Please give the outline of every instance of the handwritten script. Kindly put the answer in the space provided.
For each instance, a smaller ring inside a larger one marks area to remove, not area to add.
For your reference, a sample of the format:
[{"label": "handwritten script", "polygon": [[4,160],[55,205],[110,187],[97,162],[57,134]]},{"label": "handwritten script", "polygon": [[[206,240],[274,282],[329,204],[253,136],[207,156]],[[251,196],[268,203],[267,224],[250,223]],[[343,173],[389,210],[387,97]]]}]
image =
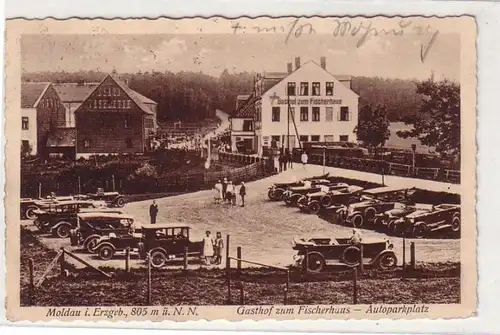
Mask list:
[{"label": "handwritten script", "polygon": [[[415,34],[419,36],[420,40],[420,61],[424,62],[437,39],[439,35],[439,30],[435,30],[429,25],[424,25],[413,22],[409,19],[402,18],[393,28],[384,28],[382,29],[374,27],[372,20],[367,19],[358,23],[354,23],[349,19],[331,19],[332,26],[331,31],[332,36],[336,38],[351,37],[357,38],[356,48],[361,48],[371,37],[382,36],[394,36],[398,37],[410,34]],[[303,36],[318,34],[312,23],[303,18],[294,18],[286,24],[279,25],[259,26],[247,26],[243,25],[238,21],[232,22],[231,27],[233,34],[258,33],[273,33],[285,35],[284,43],[286,44],[293,38],[299,38]]]}]

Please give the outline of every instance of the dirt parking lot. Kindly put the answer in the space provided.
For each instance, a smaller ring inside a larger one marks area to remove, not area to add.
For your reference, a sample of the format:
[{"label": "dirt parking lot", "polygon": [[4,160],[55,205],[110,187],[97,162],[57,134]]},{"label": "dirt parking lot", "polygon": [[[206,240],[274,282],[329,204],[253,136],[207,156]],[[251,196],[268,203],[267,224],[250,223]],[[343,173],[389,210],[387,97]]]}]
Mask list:
[{"label": "dirt parking lot", "polygon": [[[247,184],[247,202],[246,207],[213,204],[213,191],[203,191],[171,197],[156,199],[159,209],[157,222],[189,224],[192,228],[191,240],[201,239],[206,229],[215,235],[215,231],[221,231],[223,235],[230,234],[230,254],[236,257],[236,247],[241,246],[243,258],[252,261],[264,262],[268,264],[285,266],[291,264],[294,251],[290,248],[294,237],[330,236],[337,237],[345,237],[351,235],[351,228],[329,223],[315,215],[301,213],[298,209],[286,207],[282,202],[271,202],[267,200],[267,187],[274,182],[291,179],[292,173],[284,173]],[[415,242],[417,262],[455,262],[460,261],[460,239],[422,239],[414,240],[406,239]],[[124,212],[132,214],[138,222],[149,223],[149,208],[151,200],[126,204]],[[95,265],[123,268],[125,264],[124,256],[117,255],[116,259],[104,262],[96,259],[94,255],[78,254]],[[41,235],[41,242],[54,249],[69,247],[69,241]],[[402,238],[389,237],[393,243],[400,264],[402,260]],[[364,239],[386,239],[386,235],[370,230],[362,230]],[[133,257],[131,267],[144,266],[144,262]],[[30,221],[23,221],[22,225],[35,229]],[[409,258],[409,243],[407,243],[407,259]],[[200,267],[193,260],[192,267]]]}]

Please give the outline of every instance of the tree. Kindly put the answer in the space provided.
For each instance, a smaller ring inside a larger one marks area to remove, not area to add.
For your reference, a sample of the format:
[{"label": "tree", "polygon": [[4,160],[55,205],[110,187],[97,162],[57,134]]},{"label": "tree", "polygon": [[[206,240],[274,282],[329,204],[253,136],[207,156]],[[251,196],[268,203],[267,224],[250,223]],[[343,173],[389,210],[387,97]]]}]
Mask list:
[{"label": "tree", "polygon": [[389,121],[387,118],[387,108],[383,105],[378,105],[374,110],[371,105],[367,105],[360,109],[358,124],[354,130],[359,141],[362,141],[364,145],[376,147],[379,146],[383,146],[390,136]]},{"label": "tree", "polygon": [[436,152],[442,155],[457,158],[460,153],[460,87],[457,83],[446,80],[436,82],[430,79],[417,84],[417,93],[421,95],[423,101],[418,114],[414,119],[406,119],[405,123],[414,127],[410,130],[398,131],[397,135],[402,138],[415,137],[424,145],[434,147]]}]

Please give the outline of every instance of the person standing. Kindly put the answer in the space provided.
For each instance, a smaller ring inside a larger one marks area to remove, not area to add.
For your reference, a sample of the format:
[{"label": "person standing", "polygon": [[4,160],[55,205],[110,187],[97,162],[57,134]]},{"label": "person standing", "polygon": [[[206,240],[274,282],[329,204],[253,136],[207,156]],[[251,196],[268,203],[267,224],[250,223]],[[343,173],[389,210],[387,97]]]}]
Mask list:
[{"label": "person standing", "polygon": [[215,196],[215,202],[216,204],[220,204],[223,197],[222,196],[222,184],[220,180],[218,180],[214,187],[215,191],[214,198]]},{"label": "person standing", "polygon": [[221,232],[217,232],[214,246],[215,252],[215,264],[220,265],[222,260],[222,255],[224,246],[224,242],[222,237]]},{"label": "person standing", "polygon": [[277,171],[281,173],[283,170],[284,163],[284,159],[282,158],[284,158],[282,153],[281,152],[278,159],[279,161],[279,171]]},{"label": "person standing", "polygon": [[241,182],[241,186],[240,187],[239,192],[241,199],[241,207],[245,207],[245,203],[246,187],[244,182]]},{"label": "person standing", "polygon": [[206,233],[205,237],[203,239],[203,256],[205,265],[210,265],[212,259],[214,255],[214,241],[211,235],[211,232],[207,230]]},{"label": "person standing", "polygon": [[291,152],[290,150],[287,152],[289,165],[290,169],[294,168],[293,167],[293,157]]},{"label": "person standing", "polygon": [[154,199],[153,201],[149,208],[150,216],[150,218],[151,224],[155,224],[156,222],[157,215],[158,211],[158,207]]},{"label": "person standing", "polygon": [[235,188],[232,182],[233,181],[229,181],[228,183],[227,190],[227,196],[226,196],[228,200],[229,204],[232,204],[234,207],[236,201],[235,196]]},{"label": "person standing", "polygon": [[305,151],[302,154],[301,159],[303,166],[304,170],[306,169],[306,165],[308,161],[308,156]]},{"label": "person standing", "polygon": [[288,166],[288,157],[287,153],[284,152],[283,155],[283,159],[282,157],[283,163],[283,171],[286,171]]},{"label": "person standing", "polygon": [[222,199],[224,203],[226,200],[227,191],[228,183],[227,178],[224,178],[222,185]]}]

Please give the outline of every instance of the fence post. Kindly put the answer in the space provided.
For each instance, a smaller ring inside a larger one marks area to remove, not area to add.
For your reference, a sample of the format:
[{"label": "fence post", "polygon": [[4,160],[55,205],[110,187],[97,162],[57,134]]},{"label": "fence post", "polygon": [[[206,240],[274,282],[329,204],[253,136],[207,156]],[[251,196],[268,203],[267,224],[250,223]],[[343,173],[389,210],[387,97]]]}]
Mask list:
[{"label": "fence post", "polygon": [[414,270],[416,266],[415,249],[415,244],[416,243],[412,242],[410,244],[410,257],[411,269],[413,269]]},{"label": "fence post", "polygon": [[240,276],[241,272],[241,264],[242,266],[241,257],[241,247],[237,247],[237,259],[238,257],[237,265],[238,273]]},{"label": "fence post", "polygon": [[65,252],[64,248],[61,247],[60,250],[61,250],[61,254],[59,259],[61,275],[63,277],[65,277],[66,273],[65,272]]},{"label": "fence post", "polygon": [[406,240],[407,239],[403,238],[403,249],[402,266],[403,272],[402,279],[406,278],[405,277],[406,267],[406,258],[405,260],[406,254]]},{"label": "fence post", "polygon": [[353,304],[357,304],[358,302],[358,289],[357,285],[358,275],[358,269],[357,267],[353,267]]},{"label": "fence post", "polygon": [[128,247],[127,246],[126,251],[125,266],[126,272],[130,272],[130,247]]},{"label": "fence post", "polygon": [[362,275],[364,272],[363,255],[364,256],[363,244],[360,244],[360,255],[359,266],[360,274]]},{"label": "fence post", "polygon": [[227,235],[226,246],[226,268],[227,284],[228,294],[227,303],[230,304],[232,303],[231,294],[231,275],[229,251],[230,241],[230,235]]},{"label": "fence post", "polygon": [[81,179],[79,175],[78,178],[78,194],[81,194]]},{"label": "fence post", "polygon": [[188,268],[188,247],[185,247],[184,250],[184,270],[186,271]]},{"label": "fence post", "polygon": [[149,251],[147,257],[148,261],[148,265],[147,269],[148,275],[147,285],[148,285],[147,290],[148,298],[147,296],[148,301],[148,305],[149,307],[152,303],[151,290],[151,280],[152,282],[151,273],[151,255]]},{"label": "fence post", "polygon": [[284,293],[284,304],[285,306],[288,302],[289,283],[290,281],[290,271],[291,270],[287,269],[287,274],[286,285]]},{"label": "fence post", "polygon": [[115,176],[116,175],[112,174],[112,191],[114,192],[116,190],[115,183]]},{"label": "fence post", "polygon": [[29,260],[29,302],[30,306],[34,305],[35,299],[35,295],[34,276],[34,261],[31,257]]},{"label": "fence post", "polygon": [[43,183],[39,182],[38,187],[38,197],[41,198],[42,196],[42,184]]},{"label": "fence post", "polygon": [[240,293],[240,305],[244,305],[244,287],[242,282],[240,282],[240,287],[239,285]]},{"label": "fence post", "polygon": [[305,247],[305,255],[304,262],[305,268],[304,270],[307,275],[308,271],[308,249],[309,248]]}]

